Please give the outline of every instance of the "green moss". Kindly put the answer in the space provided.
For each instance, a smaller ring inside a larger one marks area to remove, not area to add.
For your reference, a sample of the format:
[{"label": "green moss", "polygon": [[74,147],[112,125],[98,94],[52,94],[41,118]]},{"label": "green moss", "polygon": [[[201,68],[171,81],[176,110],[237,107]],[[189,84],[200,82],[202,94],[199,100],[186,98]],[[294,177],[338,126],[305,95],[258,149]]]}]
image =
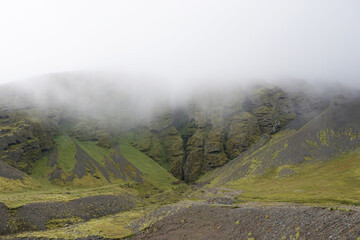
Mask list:
[{"label": "green moss", "polygon": [[360,153],[354,152],[326,162],[327,163],[308,164],[298,167],[291,167],[298,173],[288,178],[277,178],[278,169],[274,168],[270,169],[267,173],[262,176],[253,176],[230,182],[224,186],[236,189],[241,189],[246,192],[241,196],[246,200],[267,201],[280,201],[306,203],[330,203],[357,204],[360,197]]},{"label": "green moss", "polygon": [[[117,214],[110,217],[105,217],[97,219],[94,219],[84,223],[80,223],[81,219],[74,218],[68,219],[51,220],[51,221],[47,226],[53,228],[43,231],[39,231],[31,232],[31,237],[44,238],[60,238],[64,239],[85,238],[96,235],[97,236],[101,236],[107,239],[121,239],[126,237],[130,237],[134,233],[129,229],[127,227],[128,223],[133,221],[145,215],[146,211],[137,209]],[[68,221],[72,221],[76,224],[63,228],[57,228]],[[16,237],[23,237],[28,238],[30,233],[21,233],[16,235]]]},{"label": "green moss", "polygon": [[71,218],[53,219],[49,220],[46,224],[46,228],[49,229],[55,229],[63,227],[66,225],[70,225],[79,223],[84,221],[81,218],[77,217],[71,217]]},{"label": "green moss", "polygon": [[[115,184],[107,185],[96,187],[78,187],[71,185],[65,186],[67,187],[62,186],[54,185],[45,180],[40,181],[38,182],[33,179],[29,178],[22,181],[16,180],[23,187],[17,189],[22,191],[16,191],[0,192],[0,202],[5,203],[8,207],[15,208],[31,202],[56,201],[68,201],[76,199],[83,197],[92,196],[96,195],[130,193],[136,194],[136,191],[127,187],[126,183]],[[16,182],[12,182],[11,183],[14,187]],[[2,184],[1,180],[0,176],[0,184]]]},{"label": "green moss", "polygon": [[133,137],[133,143],[135,144],[136,148],[143,152],[146,151],[150,150],[151,146],[151,132],[145,129],[141,130],[143,131],[138,131],[132,135]]},{"label": "green moss", "polygon": [[[180,133],[182,138],[183,138],[184,142],[184,144],[186,144],[189,138],[195,133],[196,129],[196,128],[191,127],[189,123],[187,123],[183,125],[179,130]],[[184,150],[186,147],[187,146],[184,146]]]},{"label": "green moss", "polygon": [[321,142],[321,144],[326,146],[328,145],[327,142],[327,130],[321,130],[320,132],[319,130],[318,136]]},{"label": "green moss", "polygon": [[147,156],[129,144],[126,139],[122,138],[120,140],[120,150],[124,157],[143,173],[146,180],[159,188],[164,189],[168,189],[172,187],[172,182],[177,181],[174,177],[157,163]]},{"label": "green moss", "polygon": [[105,148],[98,146],[96,142],[94,141],[79,141],[75,139],[74,138],[74,142],[75,142],[85,151],[102,166],[104,166],[105,162],[105,157],[110,158],[110,154],[114,151],[113,150]]},{"label": "green moss", "polygon": [[[26,177],[21,180],[19,179],[15,180],[7,178],[1,177],[0,178],[0,197],[2,193],[3,194],[9,197],[5,198],[11,200],[10,194],[11,195],[14,193],[16,193],[28,190],[39,188],[40,184],[35,180],[31,178],[27,177]],[[3,202],[4,201],[0,201],[1,202]],[[0,199],[1,200],[1,196]]]},{"label": "green moss", "polygon": [[55,138],[57,146],[58,154],[58,163],[61,169],[62,168],[65,172],[69,172],[75,167],[76,163],[75,155],[76,153],[76,147],[73,141],[69,136],[65,135],[62,135]]},{"label": "green moss", "polygon": [[310,140],[306,140],[306,143],[313,148],[319,148],[319,145],[317,144],[318,143]]},{"label": "green moss", "polygon": [[47,162],[48,154],[44,154],[43,156],[34,163],[33,167],[30,172],[32,177],[36,178],[37,179],[43,179],[50,170],[51,169],[47,166]]}]

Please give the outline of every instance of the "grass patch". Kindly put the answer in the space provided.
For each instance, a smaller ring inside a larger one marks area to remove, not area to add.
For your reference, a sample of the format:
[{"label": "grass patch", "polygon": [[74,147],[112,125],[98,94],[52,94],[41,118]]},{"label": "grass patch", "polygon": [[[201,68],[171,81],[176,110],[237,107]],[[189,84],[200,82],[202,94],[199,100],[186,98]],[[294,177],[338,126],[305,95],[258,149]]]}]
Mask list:
[{"label": "grass patch", "polygon": [[[0,195],[3,194],[12,194],[13,192],[17,192],[26,190],[38,188],[40,185],[37,181],[28,177],[24,177],[22,180],[18,179],[15,179],[17,180],[1,177],[0,178]],[[1,203],[1,199],[0,201]]]},{"label": "grass patch", "polygon": [[287,178],[277,178],[278,169],[274,168],[269,170],[264,176],[252,176],[225,184],[226,188],[241,189],[245,191],[241,198],[253,201],[279,201],[305,203],[335,203],[360,205],[360,152],[354,152],[323,163],[313,164],[307,164],[300,167],[293,167],[297,174]]},{"label": "grass patch", "polygon": [[107,158],[111,158],[110,155],[113,150],[104,148],[96,145],[98,143],[94,141],[79,141],[75,139],[73,141],[76,143],[85,151],[102,166],[104,166],[105,162],[104,158],[107,157]]},{"label": "grass patch", "polygon": [[169,172],[153,160],[135,148],[129,143],[124,139],[120,139],[120,150],[123,156],[144,174],[145,180],[151,183],[158,188],[165,190],[173,187],[172,182],[176,181],[176,178],[172,176]]},{"label": "grass patch", "polygon": [[48,154],[44,154],[40,159],[36,160],[31,170],[31,176],[37,179],[43,179],[50,170],[51,169],[47,166],[47,162]]},{"label": "grass patch", "polygon": [[41,186],[37,185],[37,189],[26,189],[20,192],[7,192],[0,193],[0,202],[4,203],[11,208],[15,208],[24,205],[28,203],[36,202],[53,201],[68,201],[76,199],[83,197],[99,195],[108,194],[114,194],[129,193],[136,194],[135,190],[127,188],[126,183],[116,184],[111,184],[103,186],[90,188],[88,187],[79,188],[70,186],[64,187],[59,186],[41,182]]},{"label": "grass patch", "polygon": [[[35,162],[34,167],[31,173],[31,178],[27,178],[23,181],[0,178],[0,202],[4,202],[9,207],[17,207],[31,202],[52,201],[68,201],[83,197],[105,194],[119,194],[127,192],[135,195],[154,194],[159,190],[152,190],[155,188],[161,190],[168,190],[172,191],[173,185],[171,183],[177,180],[168,172],[153,160],[142,153],[123,140],[120,146],[121,151],[125,158],[129,161],[144,174],[144,184],[139,184],[132,182],[123,182],[120,178],[118,182],[109,183],[97,180],[96,184],[92,184],[93,177],[81,179],[84,184],[79,184],[75,178],[76,181],[62,186],[51,183],[46,176],[51,170],[47,165],[47,160],[48,154],[44,154],[44,156]],[[56,138],[58,150],[58,162],[60,167],[65,171],[70,172],[75,165],[75,158],[76,148],[72,139],[65,134]],[[104,155],[109,155],[113,150],[106,149],[96,146],[94,142],[79,142],[75,141],[96,160],[103,159]],[[134,186],[129,188],[130,185]]]},{"label": "grass patch", "polygon": [[61,169],[62,168],[65,172],[69,172],[75,167],[76,163],[75,155],[76,153],[76,147],[73,141],[69,136],[65,135],[62,135],[55,138],[57,144],[58,156],[58,163]]}]

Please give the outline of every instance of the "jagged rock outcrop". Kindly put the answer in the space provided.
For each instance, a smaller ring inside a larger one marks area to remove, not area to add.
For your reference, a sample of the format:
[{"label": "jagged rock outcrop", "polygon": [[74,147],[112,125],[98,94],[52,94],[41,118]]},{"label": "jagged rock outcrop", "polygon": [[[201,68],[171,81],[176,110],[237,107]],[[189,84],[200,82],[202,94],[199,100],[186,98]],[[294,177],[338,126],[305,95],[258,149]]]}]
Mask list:
[{"label": "jagged rock outcrop", "polygon": [[137,148],[170,170],[175,176],[188,182],[196,181],[202,174],[224,165],[231,160],[237,157],[252,146],[263,134],[273,134],[287,126],[291,128],[299,128],[318,114],[326,107],[326,102],[319,98],[310,98],[304,92],[298,93],[286,91],[278,87],[269,87],[267,88],[256,88],[251,92],[228,96],[219,94],[215,96],[202,96],[193,100],[183,109],[174,109],[172,113],[168,110],[154,117],[148,126],[133,130],[135,136],[133,142]]},{"label": "jagged rock outcrop", "polygon": [[[0,160],[23,171],[28,172],[33,162],[41,157],[42,152],[54,149],[54,136],[65,134],[79,141],[96,141],[99,147],[110,149],[120,136],[124,136],[139,150],[157,162],[179,179],[189,182],[195,181],[203,174],[224,165],[242,154],[258,141],[263,134],[274,134],[284,128],[298,129],[315,117],[328,105],[328,101],[319,97],[309,96],[305,93],[286,90],[276,87],[269,86],[253,88],[247,92],[238,90],[219,92],[201,93],[190,99],[188,103],[181,106],[160,106],[149,116],[139,119],[130,124],[118,123],[124,117],[117,111],[118,116],[113,118],[98,116],[95,112],[82,117],[80,112],[74,115],[69,111],[56,109],[46,110],[29,106],[21,110],[0,110]],[[64,175],[61,170],[54,167],[52,174],[60,179]],[[123,124],[133,128],[119,128]]]},{"label": "jagged rock outcrop", "polygon": [[296,118],[296,114],[294,110],[294,104],[292,100],[287,93],[286,93],[281,89],[276,87],[274,88],[270,88],[262,89],[255,91],[254,95],[250,96],[244,103],[244,109],[251,113],[255,116],[260,128],[263,133],[275,133],[280,129],[285,126],[292,120]]},{"label": "jagged rock outcrop", "polygon": [[41,157],[41,152],[51,149],[54,145],[53,137],[53,129],[48,128],[40,123],[39,121],[33,120],[24,112],[18,111],[2,111],[0,114],[0,160],[1,160],[18,169],[28,173],[31,166],[35,161]]},{"label": "jagged rock outcrop", "polygon": [[113,142],[113,135],[111,129],[111,124],[107,122],[89,118],[82,117],[84,118],[75,118],[77,119],[66,118],[62,121],[66,122],[64,124],[68,128],[64,129],[66,133],[70,136],[75,138],[81,141],[97,141],[97,145],[104,148],[111,149]]},{"label": "jagged rock outcrop", "polygon": [[183,144],[183,140],[179,132],[172,124],[173,120],[172,116],[171,111],[155,117],[147,126],[140,127],[132,130],[130,140],[134,146],[154,160],[167,169],[175,176],[181,179],[183,174],[183,169],[182,169],[184,154]]},{"label": "jagged rock outcrop", "polygon": [[[262,144],[256,144],[231,162],[205,178],[204,181],[210,181],[217,179],[217,184],[222,184],[242,178],[246,176],[263,174],[271,168],[280,168],[284,166],[296,166],[300,164],[314,163],[329,160],[337,157],[346,152],[350,152],[359,148],[360,144],[360,114],[359,110],[360,104],[360,97],[340,102],[332,102],[328,108],[300,128],[296,129],[288,129],[270,138],[266,141],[262,141]],[[290,175],[295,173],[289,168],[280,169],[279,177]]]},{"label": "jagged rock outcrop", "polygon": [[256,119],[253,115],[248,112],[243,112],[234,116],[230,124],[227,137],[227,141],[226,146],[229,159],[232,159],[240,155],[240,153],[244,151],[250,147],[258,138],[261,132],[258,124]]},{"label": "jagged rock outcrop", "polygon": [[13,167],[12,167],[4,162],[0,160],[0,177],[7,178],[7,179],[11,179],[15,180],[18,179],[22,180],[26,175],[25,173]]}]

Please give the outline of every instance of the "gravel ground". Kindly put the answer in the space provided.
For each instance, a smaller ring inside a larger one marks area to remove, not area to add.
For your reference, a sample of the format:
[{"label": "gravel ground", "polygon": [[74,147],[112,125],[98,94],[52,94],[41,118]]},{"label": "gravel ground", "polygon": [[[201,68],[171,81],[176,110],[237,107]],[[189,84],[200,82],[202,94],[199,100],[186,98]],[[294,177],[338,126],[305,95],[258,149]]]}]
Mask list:
[{"label": "gravel ground", "polygon": [[327,208],[319,208],[294,205],[268,206],[250,206],[237,208],[226,206],[202,204],[181,209],[177,212],[160,220],[147,229],[135,235],[132,239],[165,239],[169,240],[174,239],[225,239],[229,240],[234,239],[290,239],[357,239],[360,235],[360,211],[350,211],[330,210]]}]

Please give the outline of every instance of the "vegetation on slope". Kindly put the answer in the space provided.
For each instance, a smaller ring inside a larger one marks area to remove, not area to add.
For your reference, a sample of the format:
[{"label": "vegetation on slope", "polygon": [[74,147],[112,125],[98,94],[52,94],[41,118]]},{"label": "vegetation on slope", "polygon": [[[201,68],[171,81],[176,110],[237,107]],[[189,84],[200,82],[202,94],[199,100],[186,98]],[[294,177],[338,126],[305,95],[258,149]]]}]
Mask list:
[{"label": "vegetation on slope", "polygon": [[264,134],[253,146],[231,162],[223,167],[209,174],[201,179],[202,182],[211,182],[211,184],[220,186],[230,181],[235,181],[239,179],[256,175],[263,175],[270,169],[287,165],[294,166],[305,165],[311,163],[318,163],[329,160],[341,155],[346,152],[351,152],[358,148],[360,144],[360,127],[359,123],[360,119],[360,115],[357,110],[360,105],[359,99],[355,99],[342,103],[334,104],[326,110],[299,129],[289,129],[283,130],[271,136]]},{"label": "vegetation on slope", "polygon": [[[228,182],[225,186],[230,188],[243,190],[244,192],[241,196],[242,199],[253,201],[274,201],[304,203],[335,203],[360,205],[360,151],[355,151],[326,162],[308,164],[301,166],[284,166],[270,169],[263,176],[251,176],[234,181]],[[291,168],[296,174],[286,177],[279,177],[279,173],[286,168]]]},{"label": "vegetation on slope", "polygon": [[174,177],[167,171],[157,163],[147,156],[140,151],[135,148],[122,137],[120,140],[120,150],[123,155],[127,159],[137,168],[143,173],[146,180],[151,183],[155,186],[161,189],[168,189],[172,187],[172,182],[176,181],[176,178]]},{"label": "vegetation on slope", "polygon": [[[48,166],[48,161],[49,153],[43,155],[40,159],[36,161],[31,171],[30,177],[27,177],[22,180],[12,180],[4,178],[0,178],[1,185],[0,196],[0,202],[3,202],[10,207],[17,207],[31,202],[48,201],[67,201],[82,197],[105,194],[131,193],[137,195],[144,195],[152,192],[154,188],[164,190],[171,190],[172,184],[176,179],[167,171],[154,161],[133,147],[124,138],[121,139],[120,150],[121,154],[143,174],[144,182],[140,184],[130,179],[126,181],[119,179],[110,184],[106,182],[99,182],[95,185],[91,182],[98,181],[96,178],[89,176],[81,179],[77,179],[75,183],[70,181],[60,185],[53,183],[48,179],[48,175],[51,174],[52,168]],[[57,145],[59,154],[58,161],[61,168],[70,173],[76,163],[75,156],[76,152],[74,143],[78,144],[82,148],[101,165],[104,165],[104,157],[110,158],[115,149],[107,149],[97,146],[96,142],[75,140],[67,136],[63,135],[56,138]],[[133,168],[127,167],[124,171],[133,171]],[[79,184],[80,181],[85,184]]]}]

